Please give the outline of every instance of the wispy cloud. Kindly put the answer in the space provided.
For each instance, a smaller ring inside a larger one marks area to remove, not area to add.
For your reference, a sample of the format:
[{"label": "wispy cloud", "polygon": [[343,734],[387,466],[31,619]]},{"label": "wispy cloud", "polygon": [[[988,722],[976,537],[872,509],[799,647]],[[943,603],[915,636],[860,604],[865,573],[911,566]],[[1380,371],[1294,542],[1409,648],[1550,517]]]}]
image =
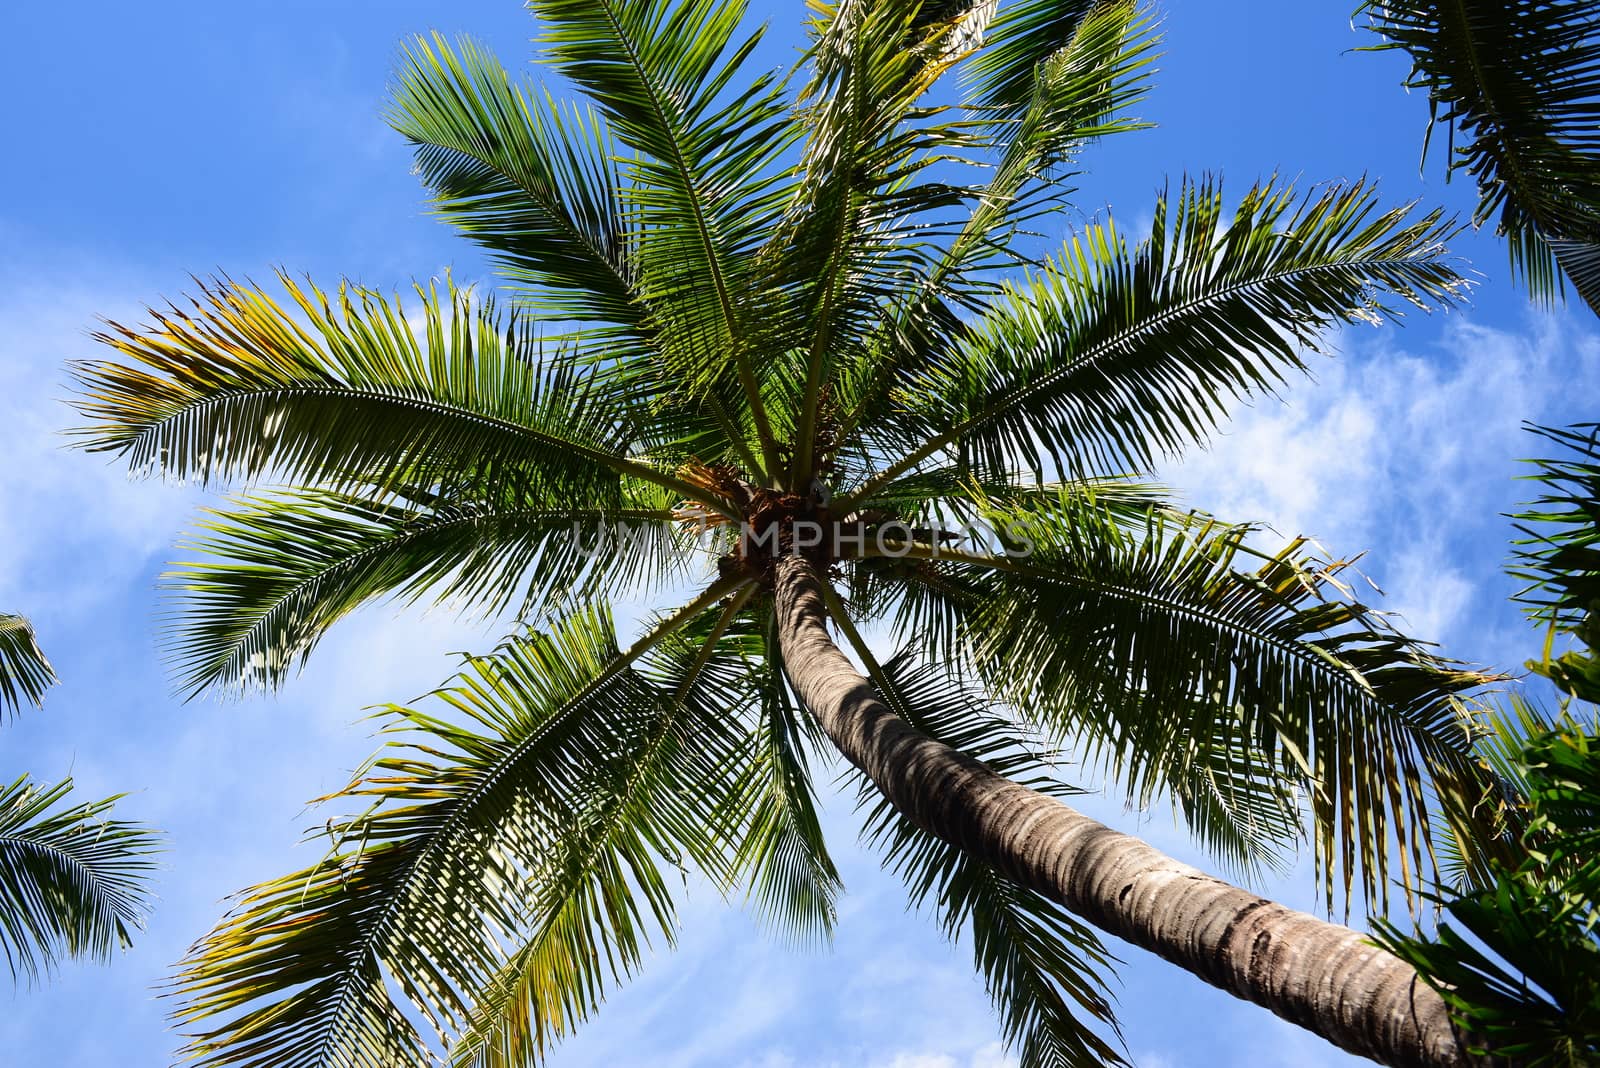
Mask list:
[{"label": "wispy cloud", "polygon": [[1465,655],[1488,656],[1479,627],[1467,631],[1468,609],[1491,603],[1476,596],[1486,589],[1496,597],[1504,590],[1492,568],[1482,568],[1484,545],[1503,544],[1511,531],[1499,514],[1518,498],[1516,458],[1537,447],[1519,427],[1526,420],[1563,422],[1600,415],[1581,406],[1600,392],[1600,336],[1572,320],[1540,317],[1518,332],[1489,328],[1458,317],[1427,351],[1410,351],[1404,331],[1377,334],[1347,331],[1341,341],[1345,356],[1313,364],[1317,383],[1293,382],[1283,401],[1269,399],[1243,411],[1208,449],[1194,452],[1162,473],[1190,504],[1231,519],[1265,522],[1283,536],[1311,535],[1339,557],[1370,550],[1360,567],[1390,594],[1384,606],[1399,611],[1417,637],[1475,643]]},{"label": "wispy cloud", "polygon": [[98,354],[87,336],[98,315],[117,314],[120,305],[131,313],[114,289],[45,287],[23,284],[7,290],[0,312],[5,331],[0,343],[0,396],[6,399],[4,417],[0,419],[0,499],[6,502],[0,513],[0,595],[18,611],[49,615],[82,612],[107,583],[123,578],[170,539],[175,515],[181,515],[188,501],[182,491],[133,484],[120,466],[69,449],[64,431],[74,418],[65,401],[71,392],[65,371],[66,360]]}]

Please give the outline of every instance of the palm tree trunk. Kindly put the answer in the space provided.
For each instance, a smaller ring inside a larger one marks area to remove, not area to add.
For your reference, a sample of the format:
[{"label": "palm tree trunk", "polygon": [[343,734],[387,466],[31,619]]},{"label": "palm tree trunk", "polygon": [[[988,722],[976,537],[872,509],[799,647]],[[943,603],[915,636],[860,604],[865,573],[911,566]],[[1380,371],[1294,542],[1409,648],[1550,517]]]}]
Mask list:
[{"label": "palm tree trunk", "polygon": [[1450,1022],[1444,1001],[1406,963],[1366,942],[1356,931],[1286,908],[1183,864],[1048,797],[1011,782],[955,750],[920,733],[887,708],[830,638],[816,567],[801,557],[788,556],[777,562],[776,598],[780,644],[790,682],[837,747],[874,782],[896,808],[920,827],[1113,934],[1162,957],[1237,997],[1254,1002],[1350,1051],[1397,1068],[1455,1068],[1495,1063],[1472,1055]]}]

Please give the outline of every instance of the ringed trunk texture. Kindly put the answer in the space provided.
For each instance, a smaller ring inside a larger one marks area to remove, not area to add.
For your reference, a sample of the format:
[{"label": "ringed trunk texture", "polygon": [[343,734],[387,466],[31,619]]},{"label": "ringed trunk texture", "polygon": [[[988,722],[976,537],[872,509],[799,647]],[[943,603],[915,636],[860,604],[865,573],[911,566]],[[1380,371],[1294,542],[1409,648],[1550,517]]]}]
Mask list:
[{"label": "ringed trunk texture", "polygon": [[1138,839],[1113,830],[1055,800],[1002,778],[979,762],[918,732],[884,705],[829,636],[817,570],[803,558],[788,555],[777,562],[776,595],[780,644],[790,681],[836,746],[877,785],[891,803],[918,826],[1069,909],[1087,921],[1352,1052],[1396,1068],[1454,1068],[1501,1063],[1471,1056],[1463,1037],[1452,1027],[1444,1001],[1405,962],[1370,944],[1358,932],[1276,904],[1167,856]]}]

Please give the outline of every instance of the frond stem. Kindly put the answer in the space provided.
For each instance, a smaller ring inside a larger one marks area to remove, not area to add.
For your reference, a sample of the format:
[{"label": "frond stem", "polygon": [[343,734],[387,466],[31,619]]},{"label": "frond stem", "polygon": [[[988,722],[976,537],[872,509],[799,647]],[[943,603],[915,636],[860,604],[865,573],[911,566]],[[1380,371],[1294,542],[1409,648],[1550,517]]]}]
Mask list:
[{"label": "frond stem", "polygon": [[197,398],[141,430],[121,444],[120,452],[133,449],[159,427],[182,415],[251,397],[298,398],[354,397],[402,408],[458,417],[516,435],[529,437],[549,446],[574,453],[620,474],[631,476],[675,491],[706,506],[731,519],[738,520],[738,514],[727,501],[693,484],[633,459],[544,432],[517,422],[485,415],[435,401],[383,392],[350,388],[293,387],[239,390]]}]

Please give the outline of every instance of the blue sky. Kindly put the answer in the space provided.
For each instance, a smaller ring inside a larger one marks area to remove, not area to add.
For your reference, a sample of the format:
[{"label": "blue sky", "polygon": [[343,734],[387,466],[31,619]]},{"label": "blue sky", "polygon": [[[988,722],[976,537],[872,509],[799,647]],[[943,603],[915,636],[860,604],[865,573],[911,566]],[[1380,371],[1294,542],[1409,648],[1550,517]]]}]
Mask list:
[{"label": "blue sky", "polygon": [[[374,746],[364,706],[412,698],[448,676],[457,650],[486,649],[504,629],[378,607],[344,623],[279,697],[175,704],[153,640],[156,577],[202,496],[192,488],[128,482],[115,466],[62,449],[66,360],[97,355],[87,335],[98,316],[137,319],[141,305],[186,292],[191,272],[265,277],[274,265],[391,289],[451,268],[463,280],[488,277],[474,251],[426,216],[406,149],[381,121],[385,85],[400,41],[413,31],[471,32],[515,68],[531,59],[532,21],[515,0],[420,0],[208,3],[168,0],[160,5],[24,3],[11,13],[0,97],[10,102],[0,198],[0,609],[30,614],[65,683],[0,738],[0,775],[74,776],[87,794],[132,790],[121,811],[170,832],[156,915],[136,949],[107,966],[70,966],[47,988],[18,991],[0,1021],[0,1064],[165,1064],[176,1044],[155,987],[187,946],[219,915],[225,894],[308,862],[317,846],[295,846],[315,816],[304,802],[339,786]],[[1468,311],[1343,334],[1337,360],[1314,360],[1315,379],[1240,414],[1210,450],[1175,462],[1165,474],[1195,505],[1317,536],[1337,553],[1371,550],[1363,565],[1412,629],[1465,659],[1514,666],[1535,644],[1506,602],[1504,511],[1518,499],[1515,458],[1533,448],[1517,424],[1600,418],[1600,332],[1586,311],[1536,312],[1507,281],[1502,248],[1486,235],[1465,235],[1454,250],[1483,276]],[[557,1066],[996,1068],[1009,1064],[964,947],[949,947],[853,840],[850,804],[835,798],[827,815],[850,891],[833,948],[797,950],[772,940],[740,909],[700,893],[689,905],[679,952],[659,958],[550,1061]],[[1110,207],[1125,226],[1147,225],[1155,190],[1183,173],[1218,172],[1233,195],[1273,172],[1310,181],[1376,176],[1389,203],[1413,199],[1470,212],[1471,189],[1417,168],[1426,104],[1397,87],[1406,67],[1397,56],[1351,55],[1350,0],[1171,5],[1156,92],[1138,111],[1159,128],[1099,146],[1062,230]],[[1129,1051],[1141,1068],[1355,1064],[1325,1045],[1130,948],[1117,990]],[[1128,812],[1115,796],[1088,800],[1093,813],[1202,865],[1165,808]],[[797,40],[798,2],[770,6],[775,57]],[[1306,908],[1313,884],[1305,865],[1266,893]]]}]

